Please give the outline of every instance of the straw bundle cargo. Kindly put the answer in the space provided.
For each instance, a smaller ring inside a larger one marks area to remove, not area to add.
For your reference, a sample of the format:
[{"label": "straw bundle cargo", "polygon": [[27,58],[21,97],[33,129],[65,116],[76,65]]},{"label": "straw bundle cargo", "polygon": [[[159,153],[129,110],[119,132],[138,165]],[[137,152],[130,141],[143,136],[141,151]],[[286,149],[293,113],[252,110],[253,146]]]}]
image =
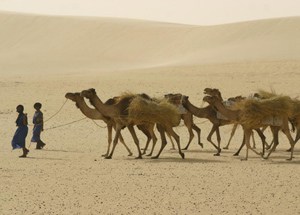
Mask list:
[{"label": "straw bundle cargo", "polygon": [[164,126],[170,126],[174,127],[179,125],[181,117],[177,107],[169,103],[165,100],[159,101],[161,102],[156,102],[151,100],[147,100],[139,96],[136,96],[132,101],[129,106],[128,111],[128,118],[134,121],[139,121],[153,123],[158,123]]},{"label": "straw bundle cargo", "polygon": [[294,99],[293,102],[293,108],[294,106],[293,110],[293,114],[292,118],[300,118],[300,101],[296,99]]},{"label": "straw bundle cargo", "polygon": [[260,90],[259,89],[258,94],[261,99],[267,99],[278,96],[280,95],[277,95],[274,91],[270,92],[264,90]]},{"label": "straw bundle cargo", "polygon": [[259,100],[253,99],[248,99],[240,103],[241,114],[240,117],[240,123],[250,127],[259,127],[268,121],[274,121],[275,119],[292,116],[293,112],[293,102],[291,98],[287,96],[273,96],[272,98]]}]

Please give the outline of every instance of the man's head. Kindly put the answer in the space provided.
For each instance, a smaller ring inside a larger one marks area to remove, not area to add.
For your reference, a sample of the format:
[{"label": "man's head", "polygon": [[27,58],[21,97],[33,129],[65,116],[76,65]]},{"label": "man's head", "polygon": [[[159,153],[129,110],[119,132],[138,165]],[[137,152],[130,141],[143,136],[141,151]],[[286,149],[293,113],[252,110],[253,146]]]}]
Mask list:
[{"label": "man's head", "polygon": [[38,102],[37,101],[34,105],[34,107],[36,110],[40,110],[42,106],[42,104]]}]

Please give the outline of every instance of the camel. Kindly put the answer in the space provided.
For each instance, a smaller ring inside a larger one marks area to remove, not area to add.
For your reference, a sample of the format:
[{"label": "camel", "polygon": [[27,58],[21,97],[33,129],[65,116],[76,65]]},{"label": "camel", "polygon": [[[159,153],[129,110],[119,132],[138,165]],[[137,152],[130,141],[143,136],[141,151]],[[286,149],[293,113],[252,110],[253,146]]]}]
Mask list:
[{"label": "camel", "polygon": [[[150,124],[146,123],[148,124],[143,124],[137,125],[137,128],[143,132],[147,137],[146,145],[144,149],[143,150],[142,155],[146,154],[146,151],[151,140],[152,140],[153,143],[152,148],[149,154],[145,155],[148,156],[152,156],[157,140],[157,138],[154,132],[154,125]],[[115,97],[113,98],[108,100],[105,104],[110,105],[116,104],[120,98],[121,97]],[[138,95],[140,96],[147,100],[152,101],[152,99],[147,94],[143,93]]]},{"label": "camel", "polygon": [[203,145],[200,138],[201,130],[198,126],[194,124],[193,119],[193,114],[184,108],[181,103],[182,94],[178,93],[176,94],[167,94],[163,96],[168,100],[168,101],[176,106],[180,109],[181,114],[181,118],[184,122],[184,123],[188,130],[189,134],[189,140],[186,146],[186,147],[183,148],[183,150],[187,150],[190,144],[194,137],[194,133],[193,133],[192,129],[196,131],[198,138],[198,145],[200,145],[203,149]]},{"label": "camel", "polygon": [[154,102],[145,99],[141,96],[129,94],[121,96],[118,102],[111,105],[107,105],[103,103],[97,95],[95,89],[89,89],[81,91],[81,95],[89,99],[91,103],[99,112],[105,116],[113,119],[116,124],[116,132],[115,137],[113,141],[113,147],[111,153],[105,158],[111,159],[118,141],[117,141],[121,133],[121,129],[127,127],[131,134],[137,147],[138,151],[138,155],[137,159],[142,159],[142,154],[139,145],[139,141],[137,137],[134,129],[134,125],[144,125],[149,127],[153,127],[157,123],[157,128],[161,136],[162,142],[161,148],[156,156],[152,157],[154,159],[158,158],[163,149],[167,143],[165,135],[165,132],[167,132],[174,138],[177,143],[180,156],[184,159],[184,153],[182,153],[180,146],[179,136],[175,133],[172,127],[177,126],[180,121],[180,116],[176,108],[176,107],[170,105],[168,106],[165,105],[159,106]]},{"label": "camel", "polygon": [[[248,159],[248,149],[261,156],[265,159],[268,159],[279,143],[278,140],[278,136],[279,130],[283,130],[289,140],[291,147],[291,154],[288,160],[292,160],[293,156],[294,142],[291,136],[288,125],[288,118],[292,109],[292,103],[290,99],[286,97],[282,96],[274,97],[270,99],[259,100],[253,99],[248,99],[244,102],[240,108],[236,110],[232,110],[225,107],[221,100],[216,96],[206,96],[202,99],[217,108],[221,113],[229,119],[237,122],[241,124],[243,128],[244,132],[244,143],[247,147],[246,152],[246,156],[244,160]],[[250,139],[251,133],[253,129],[258,129],[266,125],[270,126],[273,135],[274,143],[272,148],[266,157],[265,157],[250,146]]]},{"label": "camel", "polygon": [[[218,99],[224,103],[229,107],[238,102],[240,102],[247,98],[240,96],[239,96],[228,98],[228,100],[224,101],[222,97],[221,93],[218,89],[214,88],[205,88],[204,90],[204,94],[212,96],[216,96]],[[265,146],[267,146],[267,149],[270,148],[270,147],[265,140],[266,139],[263,133],[263,132],[266,128],[266,125],[262,130],[258,129],[255,129],[260,137],[262,141],[263,147],[263,154],[265,150]],[[237,123],[231,122],[234,124],[231,132],[230,137],[227,144],[223,149],[229,149],[229,146],[232,139],[234,135],[239,124]],[[253,130],[251,134],[251,135],[253,143],[253,148],[257,148],[256,147]],[[243,143],[240,148],[238,150],[234,155],[234,156],[238,156],[243,146]]]},{"label": "camel", "polygon": [[[76,107],[79,108],[82,113],[88,118],[94,120],[102,120],[106,123],[107,127],[108,135],[108,146],[106,154],[101,155],[104,157],[108,156],[110,150],[110,146],[112,141],[112,128],[115,128],[115,124],[113,120],[107,117],[103,116],[100,112],[95,109],[89,107],[86,103],[84,99],[84,97],[80,96],[80,93],[71,93],[69,92],[65,94],[65,97],[76,103]],[[128,156],[131,156],[132,154],[131,150],[128,147],[125,143],[123,138],[120,134],[120,141],[125,147],[129,154]]]},{"label": "camel", "polygon": [[[288,119],[292,127],[292,131],[295,132],[296,129],[296,136],[294,141],[296,145],[296,143],[300,138],[300,101],[296,99],[292,99],[290,98],[292,101],[293,106],[293,110],[292,117],[291,115]],[[263,90],[259,90],[258,92],[254,94],[254,98],[261,99],[269,99],[277,96],[278,95],[274,92],[268,92]],[[274,142],[273,140],[268,147],[267,145],[267,149],[271,148],[271,147]],[[290,148],[286,151],[290,152],[291,150],[291,148]]]},{"label": "camel", "polygon": [[293,130],[296,130],[295,144],[299,141],[300,137],[300,101],[296,99],[293,99],[293,104],[294,102],[293,109],[293,114],[290,121],[291,121],[291,122],[293,126]]},{"label": "camel", "polygon": [[[213,126],[208,136],[207,135],[207,140],[217,149],[217,153],[213,155],[216,156],[220,156],[221,149],[220,146],[221,137],[220,136],[219,127],[225,125],[229,124],[232,122],[230,120],[220,119],[217,116],[217,112],[214,107],[210,105],[206,107],[202,108],[199,108],[195,106],[188,100],[188,96],[182,96],[182,105],[191,113],[195,116],[201,118],[205,118],[209,120],[213,125]],[[214,132],[216,132],[218,146],[213,142],[211,138]]]}]

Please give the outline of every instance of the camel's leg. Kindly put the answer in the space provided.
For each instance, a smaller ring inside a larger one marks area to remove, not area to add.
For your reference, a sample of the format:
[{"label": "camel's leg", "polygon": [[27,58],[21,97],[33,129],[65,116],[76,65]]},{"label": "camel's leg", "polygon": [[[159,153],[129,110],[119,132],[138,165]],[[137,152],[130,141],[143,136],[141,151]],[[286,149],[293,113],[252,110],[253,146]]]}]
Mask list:
[{"label": "camel's leg", "polygon": [[186,123],[187,130],[188,128],[189,136],[189,140],[186,146],[186,147],[183,148],[183,150],[187,150],[191,142],[194,137],[194,134],[192,130],[192,126],[191,125],[187,125]]},{"label": "camel's leg", "polygon": [[[261,130],[257,129],[257,130],[255,129],[259,135],[262,141],[263,147],[263,155],[265,150],[264,148],[265,138],[265,137]],[[238,156],[241,150],[245,145],[246,144],[245,141],[245,134],[243,137],[243,141],[239,149],[238,150],[233,156]]]},{"label": "camel's leg", "polygon": [[257,152],[256,150],[251,147],[250,140],[252,132],[252,129],[247,129],[249,128],[245,129],[244,127],[245,143],[247,147],[246,152],[246,156],[245,160],[249,159],[248,158],[248,153],[249,149],[255,153],[260,156],[262,156],[262,153]]},{"label": "camel's leg", "polygon": [[242,148],[244,147],[245,143],[245,133],[243,136],[243,140],[241,145],[237,152],[234,154],[232,155],[234,156],[238,156]]},{"label": "camel's leg", "polygon": [[223,149],[229,149],[229,146],[232,139],[235,133],[238,126],[238,124],[234,124],[232,128],[231,134],[227,144],[224,148],[223,146]]},{"label": "camel's leg", "polygon": [[154,150],[157,140],[157,138],[153,130],[152,130],[151,134],[152,138],[152,143],[153,141],[151,152],[146,156],[152,156]]},{"label": "camel's leg", "polygon": [[240,159],[243,160],[248,160],[248,154],[249,148],[251,148],[250,142],[251,130],[252,129],[245,129],[244,127],[244,139],[243,143],[244,142],[246,146],[246,155],[244,159]]},{"label": "camel's leg", "polygon": [[123,138],[122,134],[120,134],[119,139],[120,141],[124,146],[128,152],[128,156],[132,156],[133,154],[129,148],[126,144]]},{"label": "camel's leg", "polygon": [[168,128],[167,127],[167,132],[174,138],[177,144],[179,153],[183,160],[185,157],[185,156],[183,152],[181,151],[180,142],[180,138],[175,132],[172,128],[172,127]]},{"label": "camel's leg", "polygon": [[198,138],[198,145],[200,145],[202,149],[203,147],[203,143],[201,143],[201,129],[193,123],[192,128],[192,129],[196,131]]},{"label": "camel's leg", "polygon": [[251,135],[252,140],[253,144],[253,147],[251,148],[256,149],[256,145],[254,136],[254,132],[252,130]]},{"label": "camel's leg", "polygon": [[111,159],[113,155],[115,148],[118,142],[119,136],[120,138],[121,130],[122,127],[118,125],[116,127],[116,131],[115,136],[113,142],[113,146],[111,151],[109,155],[104,158],[109,159]]},{"label": "camel's leg", "polygon": [[176,149],[175,146],[174,142],[170,134],[168,132],[167,135],[169,138],[172,145],[171,150],[175,150]]},{"label": "camel's leg", "polygon": [[133,125],[128,125],[127,127],[131,134],[137,147],[138,151],[138,157],[135,158],[137,159],[142,159],[142,155],[139,144],[139,141],[135,132]]},{"label": "camel's leg", "polygon": [[152,156],[154,150],[157,140],[157,138],[154,132],[154,125],[153,123],[153,127],[150,128],[149,131],[152,138],[153,143],[151,151],[147,156]]},{"label": "camel's leg", "polygon": [[262,130],[258,129],[255,129],[255,130],[261,139],[262,143],[262,155],[264,155],[265,151],[265,147],[266,143],[265,139],[266,139],[265,135],[264,135]]},{"label": "camel's leg", "polygon": [[296,144],[298,142],[300,138],[300,129],[297,129],[297,132],[294,143]]},{"label": "camel's leg", "polygon": [[[297,128],[296,136],[294,141],[294,145],[299,141],[300,137],[300,129]],[[286,151],[291,152],[291,148],[290,148]]]},{"label": "camel's leg", "polygon": [[161,147],[157,155],[153,157],[150,158],[155,159],[157,159],[160,155],[162,151],[166,145],[167,143],[165,133],[165,131],[161,125],[157,124],[157,126],[156,126],[158,131],[159,131],[161,137],[161,141],[162,141]]},{"label": "camel's leg", "polygon": [[269,145],[267,145],[266,150],[270,150],[274,144],[274,140],[273,138]]},{"label": "camel's leg", "polygon": [[[128,156],[132,156],[132,153],[128,146],[126,144],[121,133],[120,132],[119,139],[120,141],[124,146],[128,152]],[[108,125],[108,129],[110,129],[108,136],[109,145],[111,144],[112,140],[112,128],[113,126],[114,130],[116,130],[116,126]],[[107,154],[107,155],[102,155],[105,157],[109,154],[109,148]]]},{"label": "camel's leg", "polygon": [[[297,128],[297,131],[296,136],[294,142],[294,147],[295,145],[299,140],[300,138],[300,128]],[[291,151],[291,147],[290,149],[287,151]]]},{"label": "camel's leg", "polygon": [[280,128],[276,126],[270,126],[273,136],[273,139],[274,143],[271,149],[268,154],[265,158],[266,159],[268,159],[270,155],[271,155],[273,151],[275,151],[276,148],[279,143],[278,140],[278,135]]},{"label": "camel's leg", "polygon": [[109,153],[112,140],[112,125],[107,125],[108,139],[108,145],[106,154],[103,154],[102,157],[104,157],[108,156]]},{"label": "camel's leg", "polygon": [[185,148],[183,148],[183,150],[187,150],[190,144],[194,137],[193,129],[197,132],[198,138],[198,143],[203,149],[203,145],[200,140],[200,135],[201,129],[194,124],[193,121],[193,115],[189,113],[187,114],[182,114],[182,118],[184,121],[184,123],[188,130],[189,134],[189,141]]},{"label": "camel's leg", "polygon": [[220,142],[221,144],[221,139],[219,127],[218,127],[216,131],[217,140],[218,144],[218,154],[217,152],[216,156],[219,156],[221,151]]},{"label": "camel's leg", "polygon": [[291,153],[290,158],[286,160],[292,160],[293,156],[293,154],[295,142],[292,137],[288,126],[288,122],[287,124],[285,124],[282,130],[287,137],[291,146],[290,150],[289,150]]},{"label": "camel's leg", "polygon": [[227,144],[224,148],[223,146],[223,149],[229,149],[229,146],[232,139],[235,133],[238,126],[238,124],[234,124],[232,128],[231,134]]},{"label": "camel's leg", "polygon": [[139,125],[137,126],[139,130],[140,130],[146,135],[147,139],[146,144],[144,149],[142,149],[143,151],[142,155],[143,153],[143,155],[147,153],[146,152],[148,148],[149,144],[151,140],[151,135],[146,127],[143,126],[145,125]]},{"label": "camel's leg", "polygon": [[215,124],[213,124],[213,126],[208,136],[207,135],[207,140],[217,149],[217,153],[213,155],[215,156],[219,156],[221,151],[221,149],[216,146],[211,139],[212,136],[214,132],[219,130],[219,125]]}]

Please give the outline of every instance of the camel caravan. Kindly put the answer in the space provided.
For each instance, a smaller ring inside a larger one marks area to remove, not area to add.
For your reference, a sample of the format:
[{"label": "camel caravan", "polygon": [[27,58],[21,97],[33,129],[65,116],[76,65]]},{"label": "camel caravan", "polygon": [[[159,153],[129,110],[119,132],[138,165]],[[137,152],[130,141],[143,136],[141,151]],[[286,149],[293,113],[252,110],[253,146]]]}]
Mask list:
[{"label": "camel caravan", "polygon": [[[288,150],[291,156],[286,160],[293,160],[294,145],[300,138],[300,101],[291,97],[264,91],[259,91],[252,96],[248,97],[238,96],[223,100],[221,93],[218,89],[206,88],[205,87],[203,101],[208,103],[205,107],[197,107],[189,101],[189,97],[181,94],[168,94],[159,99],[157,98],[152,98],[146,94],[138,94],[126,93],[110,99],[104,102],[98,96],[95,89],[90,89],[74,93],[66,93],[65,97],[75,103],[77,108],[88,118],[95,120],[101,120],[107,125],[108,139],[108,145],[106,153],[101,155],[107,159],[111,159],[119,140],[128,151],[128,155],[131,156],[132,152],[124,141],[121,133],[122,129],[127,127],[132,137],[137,148],[138,154],[137,159],[141,159],[146,153],[151,141],[153,146],[147,156],[151,156],[152,159],[157,159],[167,144],[166,134],[174,147],[173,139],[176,142],[179,155],[183,160],[185,157],[183,150],[188,150],[190,144],[194,138],[193,130],[197,132],[198,145],[203,148],[203,144],[200,137],[201,130],[193,121],[193,116],[206,119],[213,125],[206,139],[216,150],[215,156],[219,156],[221,152],[221,137],[219,127],[226,125],[233,125],[231,135],[227,145],[222,149],[228,149],[231,140],[236,130],[238,125],[241,125],[244,133],[240,148],[233,156],[238,156],[242,148],[246,145],[246,156],[243,160],[247,160],[248,156],[249,150],[253,152],[264,159],[268,159],[275,150],[279,142],[279,132],[282,131],[289,141],[290,147]],[[174,130],[180,123],[182,119],[189,132],[189,139],[187,145],[183,148],[181,148],[179,135]],[[140,149],[140,142],[136,134],[135,126],[146,136],[147,140],[144,148]],[[254,130],[259,135],[262,145],[262,151],[257,151],[253,134]],[[273,138],[272,143],[268,144],[265,137],[264,132],[266,128],[270,128]],[[161,140],[161,145],[157,154],[153,156],[154,149],[158,139],[155,133],[157,129]],[[293,140],[289,126],[292,126],[292,131],[297,133]],[[216,135],[217,143],[212,142],[213,133]],[[85,98],[89,101],[93,108],[86,104]],[[115,132],[114,138],[112,132],[113,128]],[[252,138],[253,146],[251,146],[251,136]],[[266,155],[265,150],[269,150]]]}]

